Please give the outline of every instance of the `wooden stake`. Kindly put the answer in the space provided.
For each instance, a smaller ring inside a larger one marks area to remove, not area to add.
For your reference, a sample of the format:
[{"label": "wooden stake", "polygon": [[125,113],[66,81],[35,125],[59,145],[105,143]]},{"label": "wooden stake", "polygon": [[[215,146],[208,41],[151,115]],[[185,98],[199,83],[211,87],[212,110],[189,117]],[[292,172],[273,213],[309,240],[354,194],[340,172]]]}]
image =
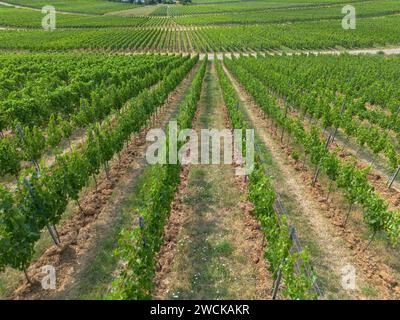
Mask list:
[{"label": "wooden stake", "polygon": [[106,175],[107,180],[110,180],[110,177],[108,164],[106,161],[104,164],[104,167]]},{"label": "wooden stake", "polygon": [[388,188],[391,189],[392,186],[397,177],[398,173],[399,175],[400,169],[400,165],[399,165],[396,171],[389,182]]},{"label": "wooden stake", "polygon": [[374,230],[374,232],[372,236],[367,245],[363,251],[364,252],[366,251],[374,239],[377,232],[377,230]]},{"label": "wooden stake", "polygon": [[55,227],[56,226],[48,225],[47,224],[47,228],[50,235],[52,239],[56,246],[59,246],[61,244],[58,233]]},{"label": "wooden stake", "polygon": [[25,268],[24,271],[23,270],[25,276],[25,280],[26,279],[28,283],[32,285],[32,282],[29,277]]},{"label": "wooden stake", "polygon": [[95,182],[95,189],[97,193],[98,190],[98,185],[97,180],[95,175],[93,175],[93,178]]},{"label": "wooden stake", "polygon": [[78,198],[76,201],[76,202],[80,211],[81,215],[82,214],[84,213],[83,208],[82,208],[80,203]]},{"label": "wooden stake", "polygon": [[278,270],[277,276],[276,280],[275,280],[273,285],[272,300],[276,300],[276,299],[278,292],[282,276],[282,274],[281,265]]},{"label": "wooden stake", "polygon": [[352,204],[351,202],[347,213],[346,218],[343,224],[344,229],[345,228],[347,224],[349,217],[353,206],[353,202]]}]

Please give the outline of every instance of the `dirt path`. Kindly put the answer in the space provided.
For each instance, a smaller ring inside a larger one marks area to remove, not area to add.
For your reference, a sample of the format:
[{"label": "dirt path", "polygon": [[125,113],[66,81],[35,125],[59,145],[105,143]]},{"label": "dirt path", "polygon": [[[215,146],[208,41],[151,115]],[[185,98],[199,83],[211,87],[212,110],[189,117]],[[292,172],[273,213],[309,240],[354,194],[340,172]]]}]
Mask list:
[{"label": "dirt path", "polygon": [[[165,243],[158,257],[158,270],[155,280],[156,286],[154,297],[158,299],[269,299],[272,283],[263,254],[263,238],[256,220],[250,215],[251,207],[246,198],[246,186],[241,178],[235,177],[233,165],[191,165],[184,170],[180,187],[173,204],[173,209],[165,230]],[[209,63],[194,127],[198,131],[203,128],[228,128],[229,124],[221,92],[213,63]]]},{"label": "dirt path", "polygon": [[[392,275],[392,270],[382,263],[380,259],[366,252],[362,252],[361,248],[365,247],[364,242],[347,230],[343,230],[337,212],[324,202],[322,196],[313,190],[310,184],[310,176],[302,173],[298,166],[288,157],[287,151],[274,139],[268,126],[268,122],[262,115],[258,107],[253,100],[233,77],[227,72],[235,87],[250,121],[254,126],[258,135],[270,152],[275,188],[281,195],[290,211],[289,220],[295,225],[299,232],[300,239],[309,246],[316,271],[326,298],[333,298],[368,299],[372,298],[389,299],[395,299],[399,297],[397,282]],[[344,290],[341,285],[342,268],[347,265],[353,265],[356,269],[356,290]]]},{"label": "dirt path", "polygon": [[[379,193],[382,197],[388,201],[390,210],[398,210],[400,205],[400,198],[399,183],[395,181],[391,189],[388,189],[388,182],[393,175],[393,169],[389,169],[388,160],[380,155],[379,156],[375,155],[366,147],[360,149],[359,146],[352,136],[351,138],[345,134],[342,129],[338,129],[334,142],[330,144],[329,149],[337,151],[341,159],[345,160],[347,158],[354,156],[357,162],[357,165],[360,169],[371,165],[371,169],[368,175],[369,182]],[[289,115],[302,121],[304,127],[309,131],[315,119],[309,118],[308,116],[303,119],[299,114],[299,112],[295,106],[291,106],[290,110],[287,111]],[[269,93],[274,97],[281,108],[284,109],[284,99],[273,90]],[[326,131],[324,132],[326,140],[331,132]],[[316,123],[322,127],[322,125],[318,120]],[[399,180],[399,176],[396,180]]]},{"label": "dirt path", "polygon": [[[137,137],[133,137],[129,144],[122,150],[120,161],[117,157],[110,162],[110,181],[103,173],[97,178],[98,182],[97,189],[93,186],[87,189],[81,197],[82,214],[76,206],[70,206],[70,215],[57,226],[61,238],[62,246],[49,245],[41,256],[29,267],[28,272],[31,278],[35,281],[34,285],[25,283],[16,289],[12,295],[13,299],[52,299],[91,298],[91,287],[99,286],[101,291],[107,289],[108,281],[104,284],[95,282],[105,281],[100,276],[112,278],[112,253],[119,227],[124,214],[126,220],[131,221],[129,212],[124,213],[123,209],[136,189],[138,180],[146,165],[145,154],[146,149],[150,142],[146,142],[145,137],[147,129],[143,129]],[[199,66],[195,66],[177,88],[169,96],[161,111],[151,125],[155,128],[164,127],[168,121],[175,113],[179,104],[191,82]],[[42,290],[39,281],[45,276],[41,272],[41,267],[45,265],[55,266],[57,283],[56,290]],[[104,256],[100,263],[94,263],[100,254]],[[109,267],[109,273],[101,269]],[[92,273],[98,273],[97,277]]]},{"label": "dirt path", "polygon": [[[355,157],[358,168],[364,168],[370,165],[372,169],[369,172],[367,177],[370,184],[380,196],[388,202],[390,210],[394,211],[399,210],[400,200],[400,193],[398,187],[398,183],[394,183],[392,188],[388,190],[387,183],[389,177],[386,160],[372,155],[368,148],[359,149],[341,130],[338,130],[334,143],[331,143],[330,150],[335,150],[342,160],[351,157]],[[340,222],[340,215],[347,215],[349,206],[347,202],[339,192],[331,192],[329,201],[326,200],[330,183],[328,177],[321,177],[316,189],[312,188],[311,192],[315,193],[324,209],[334,211],[329,216],[335,220],[336,228],[342,228],[341,232],[346,233],[347,241],[351,243],[358,242],[358,247],[363,252],[362,245],[366,246],[362,240],[366,240],[372,235],[364,220],[364,215],[360,208],[354,207],[349,217],[349,221],[345,229]],[[385,274],[381,280],[389,284],[390,289],[398,288],[397,279],[400,279],[400,258],[399,245],[393,247],[382,232],[369,247],[369,252],[378,257],[384,264],[380,267],[375,269],[383,268]],[[302,178],[306,183],[312,180],[313,171],[305,168],[292,159],[291,163],[297,171],[301,171]],[[287,113],[291,116],[301,120],[305,128],[309,130],[313,121],[308,117],[302,120],[296,108],[293,105]],[[274,97],[281,108],[284,108],[284,99],[275,92],[271,91],[270,94]],[[280,143],[280,147],[284,145],[287,157],[291,154],[291,148],[284,144]],[[361,252],[361,259],[364,261],[370,259]],[[327,139],[329,134],[326,130],[325,135]],[[387,266],[391,269],[387,271]]]}]

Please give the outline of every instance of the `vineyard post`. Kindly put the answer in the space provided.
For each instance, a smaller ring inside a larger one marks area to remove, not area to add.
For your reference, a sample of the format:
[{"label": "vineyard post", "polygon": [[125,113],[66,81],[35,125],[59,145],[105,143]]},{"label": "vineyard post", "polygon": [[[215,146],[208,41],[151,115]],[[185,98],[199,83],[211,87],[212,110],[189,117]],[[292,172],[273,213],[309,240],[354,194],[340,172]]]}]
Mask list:
[{"label": "vineyard post", "polygon": [[[47,225],[47,228],[54,242],[58,247],[61,243],[58,233],[54,225]],[[35,200],[35,194],[29,182],[27,181],[25,177],[24,176],[23,181],[24,185],[26,186],[33,200],[34,198]],[[31,156],[31,162],[35,165],[36,171],[37,176],[40,177],[41,175],[40,168],[37,162]],[[18,125],[17,124],[17,129],[24,143],[25,143],[25,137],[23,133],[22,128]],[[41,210],[41,208],[38,209]]]},{"label": "vineyard post", "polygon": [[273,285],[272,300],[276,300],[277,295],[279,288],[282,276],[282,265],[284,264],[285,260],[285,258],[283,258],[281,262],[280,266],[278,270],[277,277],[275,280]]},{"label": "vineyard post", "polygon": [[26,269],[23,270],[26,280],[27,280],[28,284],[32,285],[32,281],[31,281],[30,277],[29,277]]},{"label": "vineyard post", "polygon": [[[24,134],[22,129],[20,125],[18,123],[16,127],[16,128],[24,144],[26,144],[26,142]],[[31,159],[31,161],[35,167],[38,175],[40,176],[40,168],[38,164],[32,156],[33,155],[29,155]]]},{"label": "vineyard post", "polygon": [[331,141],[329,142],[328,147],[329,145],[329,144],[333,143],[335,139],[336,133],[337,135],[338,127],[335,127],[333,134],[330,136]]},{"label": "vineyard post", "polygon": [[93,177],[95,184],[95,189],[97,193],[98,190],[98,185],[96,177],[96,176],[94,173]]},{"label": "vineyard post", "polygon": [[[47,230],[48,228],[49,233],[53,240],[56,245],[59,246],[61,243],[58,233],[54,225],[47,225]],[[35,200],[36,196],[32,187],[28,180],[24,177],[23,180],[23,182],[27,189],[32,199]],[[39,211],[43,211],[42,210],[39,206]]]},{"label": "vineyard post", "polygon": [[118,163],[118,167],[121,168],[121,156],[120,152],[117,153]]},{"label": "vineyard post", "polygon": [[353,207],[353,204],[355,203],[351,202],[350,201],[350,205],[348,211],[346,215],[345,221],[342,224],[344,228],[346,227],[348,220],[350,216],[351,211]]},{"label": "vineyard post", "polygon": [[[336,125],[333,135],[331,138],[332,139],[330,143],[333,143],[335,139],[335,137],[337,133],[339,125]],[[342,107],[340,113],[340,117],[342,116],[345,110],[346,106],[345,102],[343,102]]]},{"label": "vineyard post", "polygon": [[[284,99],[285,111],[284,115],[284,119],[288,118],[287,117],[288,107],[285,97]],[[282,142],[283,140],[285,128],[284,124],[282,127],[281,137],[280,141]]]},{"label": "vineyard post", "polygon": [[376,234],[377,234],[377,230],[375,229],[373,232],[373,233],[370,239],[369,240],[368,244],[367,245],[363,250],[362,252],[365,252],[369,247],[375,238]]},{"label": "vineyard post", "polygon": [[139,225],[141,232],[143,245],[146,246],[146,239],[144,233],[145,223],[144,218],[143,216],[139,216]]},{"label": "vineyard post", "polygon": [[[327,151],[329,147],[330,144],[333,143],[338,130],[339,125],[336,125],[336,126],[333,133],[331,131],[326,141],[325,146],[325,151]],[[319,163],[316,170],[312,183],[313,188],[314,187],[317,180],[320,172],[321,164]],[[341,109],[340,116],[342,116],[345,110],[345,103],[344,101]]]},{"label": "vineyard post", "polygon": [[47,225],[47,227],[48,231],[52,238],[55,244],[58,246],[62,243],[61,242],[59,238],[59,235],[57,231],[55,226],[53,225]]},{"label": "vineyard post", "polygon": [[293,241],[295,237],[295,229],[294,227],[290,227],[290,231],[289,236],[290,240]]},{"label": "vineyard post", "polygon": [[[279,289],[282,277],[282,268],[286,261],[286,259],[287,258],[283,257],[278,269],[277,276],[273,284],[273,288],[272,297],[273,300],[277,300],[276,299]],[[294,238],[295,231],[294,227],[291,227],[290,230],[289,237],[290,241],[293,241],[293,236]],[[292,249],[292,244],[289,251],[290,253]]]},{"label": "vineyard post", "polygon": [[396,171],[393,175],[389,182],[388,188],[391,189],[392,186],[398,175],[400,171],[400,165],[399,165]]},{"label": "vineyard post", "polygon": [[[312,185],[314,187],[316,182],[318,178],[319,173],[321,168],[321,163],[319,163],[316,170],[313,178]],[[329,144],[332,134],[333,133],[330,133],[326,141],[325,146],[325,151],[328,150]]]},{"label": "vineyard post", "polygon": [[111,179],[110,175],[110,171],[109,166],[107,161],[105,161],[104,164],[104,168],[107,180],[109,180],[110,182]]},{"label": "vineyard post", "polygon": [[[399,165],[396,171],[393,175],[389,182],[388,188],[391,189],[392,186],[397,177],[398,173],[399,175],[400,169],[400,165]],[[395,117],[396,119],[400,112],[400,106],[399,106],[396,112]]]}]

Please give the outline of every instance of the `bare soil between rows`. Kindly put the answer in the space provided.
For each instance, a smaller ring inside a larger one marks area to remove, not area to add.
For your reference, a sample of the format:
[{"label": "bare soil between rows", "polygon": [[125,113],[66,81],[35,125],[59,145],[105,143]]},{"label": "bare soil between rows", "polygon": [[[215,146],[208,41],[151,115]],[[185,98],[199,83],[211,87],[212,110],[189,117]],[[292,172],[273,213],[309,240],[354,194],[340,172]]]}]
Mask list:
[{"label": "bare soil between rows", "polygon": [[[388,201],[390,210],[400,210],[400,192],[398,189],[398,183],[395,182],[391,189],[388,188],[388,182],[390,177],[377,168],[374,161],[368,160],[359,156],[357,151],[353,148],[347,145],[346,144],[342,137],[337,134],[333,143],[330,143],[329,150],[338,152],[339,157],[344,160],[351,158],[355,159],[357,162],[357,167],[361,169],[370,165],[371,169],[367,177],[370,183],[378,192],[382,197]],[[299,113],[295,108],[291,108],[288,112],[288,114],[295,118],[300,119]],[[309,131],[311,127],[311,119],[303,119],[303,126]],[[279,104],[283,109],[284,105],[284,102],[282,98],[273,93]],[[328,138],[328,132],[326,132],[326,138]],[[341,130],[337,131],[341,133]],[[384,161],[386,159],[380,159]]]},{"label": "bare soil between rows", "polygon": [[[28,272],[32,284],[25,281],[17,288],[11,297],[13,299],[57,299],[72,298],[71,294],[78,285],[80,278],[91,264],[99,250],[102,242],[118,220],[122,203],[134,190],[132,186],[137,180],[146,165],[145,156],[145,151],[149,143],[145,140],[147,128],[143,128],[137,136],[133,136],[130,142],[126,145],[121,153],[110,162],[109,180],[103,171],[97,178],[97,187],[89,187],[83,192],[80,201],[83,212],[73,206],[74,214],[61,222],[57,227],[61,241],[61,246],[52,245],[29,267]],[[177,107],[180,99],[190,84],[199,65],[196,65],[172,93],[168,97],[160,112],[152,117],[152,127],[164,127]],[[46,275],[42,273],[42,266],[50,265],[56,268],[56,290],[43,290],[41,286],[41,280]]]},{"label": "bare soil between rows", "polygon": [[[247,185],[243,178],[234,175],[234,165],[190,165],[183,168],[179,187],[172,205],[172,211],[164,230],[164,244],[157,257],[158,262],[153,295],[155,299],[269,299],[273,281],[268,271],[268,265],[264,257],[265,243],[260,224],[252,215],[252,205],[247,199]],[[231,127],[216,75],[214,64],[210,64],[203,86],[203,91],[192,127],[197,131],[205,127]],[[220,250],[227,250],[221,254]]]},{"label": "bare soil between rows", "polygon": [[[314,188],[311,184],[313,173],[310,169],[290,157],[292,149],[285,144],[280,142],[280,133],[269,126],[264,114],[254,100],[237,81],[225,68],[239,95],[246,105],[246,110],[256,129],[260,134],[262,139],[270,151],[274,160],[283,173],[285,187],[300,206],[304,221],[310,224],[313,231],[314,240],[319,247],[323,259],[327,261],[325,265],[334,276],[340,277],[340,266],[349,263],[356,265],[358,279],[374,287],[379,299],[400,299],[400,285],[397,279],[398,273],[387,264],[387,253],[376,250],[372,246],[366,251],[368,240],[360,237],[359,230],[355,231],[353,226],[347,225],[345,229],[343,225],[344,218],[347,212],[333,198],[327,199],[327,192],[318,181]],[[359,288],[354,292],[348,292],[349,296],[357,299],[365,299],[372,298],[367,296]]]}]

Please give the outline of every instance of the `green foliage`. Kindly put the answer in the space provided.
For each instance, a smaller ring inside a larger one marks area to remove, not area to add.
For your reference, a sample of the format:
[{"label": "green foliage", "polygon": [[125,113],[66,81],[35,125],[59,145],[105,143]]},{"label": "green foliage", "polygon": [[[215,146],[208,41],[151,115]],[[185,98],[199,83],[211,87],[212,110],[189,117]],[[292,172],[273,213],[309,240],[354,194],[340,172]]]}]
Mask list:
[{"label": "green foliage", "polygon": [[[196,62],[198,57],[192,59],[180,57],[180,67],[172,70],[158,85],[153,91],[145,90],[129,103],[127,107],[122,112],[115,115],[112,120],[112,124],[106,120],[101,126],[97,126],[94,131],[90,130],[88,139],[81,147],[57,158],[54,166],[43,168],[40,176],[31,173],[29,185],[21,179],[13,196],[7,191],[0,189],[1,202],[1,216],[6,227],[2,232],[0,255],[6,257],[0,260],[0,268],[7,266],[23,270],[29,265],[33,255],[34,244],[40,237],[40,233],[46,225],[58,223],[67,206],[69,200],[76,200],[81,190],[88,182],[90,177],[98,173],[100,166],[106,163],[115,154],[121,151],[124,142],[129,140],[132,133],[137,132],[146,124],[148,118],[161,106],[171,90],[175,88]],[[33,131],[26,132],[26,138],[30,133],[29,149],[43,141],[35,126]]]},{"label": "green foliage", "polygon": [[21,158],[15,147],[15,142],[11,139],[6,139],[2,138],[4,139],[0,139],[0,176],[4,176],[8,174],[15,176],[17,176],[21,168],[20,164]]},{"label": "green foliage", "polygon": [[[309,255],[306,250],[296,253],[291,253],[292,241],[289,235],[289,230],[285,215],[280,215],[275,211],[274,206],[276,199],[276,195],[269,179],[266,174],[262,160],[264,157],[263,151],[256,149],[255,162],[255,167],[249,178],[249,200],[253,203],[254,207],[253,212],[255,216],[261,223],[263,232],[267,241],[267,245],[265,253],[265,257],[269,261],[271,273],[276,277],[279,269],[282,268],[283,282],[284,288],[283,292],[284,296],[293,299],[316,299],[315,295],[310,292],[315,279],[313,273],[311,276],[306,273],[305,266],[309,264]],[[238,105],[238,98],[232,84],[227,77],[220,62],[216,59],[215,63],[220,83],[222,89],[225,103],[228,109],[230,119],[234,128],[242,129],[246,128],[243,112]],[[300,272],[295,271],[295,265],[300,265]]]},{"label": "green foliage", "polygon": [[291,156],[294,160],[298,161],[300,159],[300,155],[299,152],[295,151],[292,151]]},{"label": "green foliage", "polygon": [[57,117],[53,114],[50,118],[47,131],[48,135],[47,141],[48,145],[54,148],[60,143],[63,137],[63,133],[62,128],[60,125],[62,122],[62,118],[59,116]]},{"label": "green foliage", "polygon": [[[357,57],[345,55],[339,57],[331,56],[310,56],[285,57],[262,59],[240,58],[240,65],[271,89],[282,96],[303,115],[309,115],[314,120],[318,120],[324,128],[337,127],[342,130],[347,136],[355,139],[360,147],[367,147],[376,155],[380,154],[384,155],[393,169],[400,165],[400,156],[398,152],[398,144],[393,134],[400,135],[400,118],[395,116],[400,100],[399,93],[394,84],[397,80],[398,68],[398,58],[388,59],[381,57]],[[316,164],[320,155],[314,154],[312,161]],[[353,76],[351,81],[345,80],[350,72]],[[342,115],[342,106],[346,108]],[[290,84],[286,81],[290,77]],[[366,107],[373,104],[375,107]]]},{"label": "green foliage", "polygon": [[[59,11],[75,12],[93,14],[103,14],[108,12],[134,8],[138,6],[130,3],[122,3],[117,1],[97,0],[54,0],[50,3]],[[12,0],[11,3],[40,9],[50,4],[44,0]]]},{"label": "green foliage", "polygon": [[24,160],[25,159],[29,161],[31,160],[38,161],[41,157],[42,153],[46,146],[45,142],[45,138],[43,134],[40,129],[36,125],[32,128],[26,127],[23,129],[23,133],[24,137],[20,137],[20,145],[23,151]]},{"label": "green foliage", "polygon": [[[388,16],[357,18],[357,30],[343,30],[341,23],[333,23],[329,20],[307,21],[292,23],[284,23],[266,24],[253,24],[214,26],[210,28],[202,28],[178,27],[173,18],[148,18],[143,22],[138,23],[140,27],[136,28],[124,28],[123,26],[135,24],[135,18],[126,18],[122,21],[108,21],[109,17],[99,17],[105,21],[90,21],[77,17],[74,22],[70,16],[64,25],[78,27],[84,26],[87,28],[56,30],[48,33],[41,30],[3,30],[0,34],[0,49],[49,50],[84,49],[95,49],[110,50],[114,49],[140,51],[163,50],[171,52],[239,52],[259,52],[290,49],[297,50],[318,50],[335,48],[339,46],[345,48],[363,48],[384,47],[388,45],[398,45],[399,41],[397,35],[400,31],[400,17],[396,15]],[[204,7],[200,6],[187,5],[178,7],[185,8]],[[100,28],[95,25],[116,26],[113,28]],[[246,6],[252,2],[240,2]],[[238,18],[244,15],[235,13]],[[213,14],[207,19],[214,19]],[[262,1],[256,1],[252,3],[262,3]],[[297,10],[288,12],[294,14]],[[270,11],[264,15],[271,15]],[[191,19],[199,19],[197,16]],[[20,24],[24,24],[23,18]]]},{"label": "green foliage", "polygon": [[[22,93],[23,99],[6,99],[0,105],[0,110],[4,107],[9,129],[13,129],[12,123],[23,123],[26,140],[16,140],[13,135],[5,136],[3,144],[3,148],[7,147],[12,160],[21,159],[38,161],[48,147],[55,148],[65,139],[69,139],[78,128],[85,128],[104,119],[112,113],[121,109],[127,100],[134,98],[143,90],[156,83],[166,76],[181,63],[178,56],[162,57],[158,55],[129,57],[117,57],[105,58],[101,56],[69,54],[50,56],[42,54],[15,58],[7,55],[3,56],[4,70],[5,74],[0,76],[0,82],[8,82],[8,87],[0,91],[0,95],[9,96],[21,95],[20,90],[16,82],[10,82],[10,77],[6,77],[7,73],[12,73],[12,78],[25,86],[28,92],[36,91],[28,102],[38,106],[30,109],[28,105],[21,110],[20,101],[26,101],[26,93]],[[0,166],[4,174],[17,175],[19,170],[7,156],[0,158]],[[21,64],[21,68],[28,71],[28,75],[24,75],[17,71],[11,69],[11,64],[14,60]],[[43,83],[54,89],[43,94]],[[55,78],[47,79],[47,72],[57,74]],[[76,86],[67,82],[79,82],[81,86]],[[76,70],[75,63],[82,67],[82,70]],[[39,127],[31,124],[37,122],[43,125]],[[59,63],[60,70],[52,69]],[[92,66],[98,61],[102,66]],[[71,64],[70,59],[74,59],[75,64]],[[11,102],[15,109],[9,107]],[[52,63],[47,63],[49,58]],[[109,68],[114,70],[105,70]]]},{"label": "green foliage", "polygon": [[[301,119],[290,116],[286,122],[281,121],[284,112],[271,97],[268,91],[264,81],[259,80],[260,74],[265,75],[262,65],[254,69],[254,62],[267,63],[267,59],[240,58],[240,59],[225,60],[226,64],[246,88],[253,96],[263,111],[267,115],[276,122],[284,126],[287,131],[291,132],[297,143],[303,146],[305,153],[310,155],[312,163],[317,164],[321,163],[323,170],[328,176],[333,181],[337,180],[337,186],[343,191],[346,198],[351,204],[356,203],[360,205],[364,211],[364,219],[370,229],[375,233],[379,231],[384,231],[394,245],[400,238],[400,217],[398,211],[389,211],[388,204],[373,188],[369,183],[367,176],[369,168],[362,169],[358,169],[354,162],[342,162],[335,153],[325,149],[325,144],[322,131],[319,127],[315,125],[309,130],[305,129]],[[302,95],[305,100],[304,104],[308,105],[307,95]],[[280,86],[284,87],[286,82],[277,82]],[[271,69],[268,74],[272,74]],[[246,69],[248,67],[251,71]]]},{"label": "green foliage", "polygon": [[[339,21],[344,17],[341,13],[342,4],[338,1],[327,7],[321,7],[321,0],[314,3],[308,1],[303,3],[285,2],[257,1],[244,3],[240,1],[236,3],[219,4],[185,7],[178,7],[170,9],[170,14],[177,16],[176,20],[179,24],[190,25],[240,25],[302,22],[309,21],[319,21],[329,19],[336,19]],[[376,16],[381,16],[398,13],[400,10],[396,1],[374,1],[369,3],[367,2],[357,6],[357,18]],[[162,7],[152,13],[155,14],[167,13]],[[212,14],[195,14],[203,12],[214,13]],[[275,10],[270,10],[272,6]]]},{"label": "green foliage", "polygon": [[[135,225],[134,230],[123,230],[120,235],[117,248],[114,253],[124,262],[124,267],[118,277],[114,280],[111,291],[108,295],[108,299],[128,300],[137,299],[150,299],[154,283],[153,278],[155,274],[155,257],[163,242],[163,236],[164,226],[169,215],[173,198],[180,179],[181,164],[173,164],[155,165],[148,167],[137,195],[137,206],[131,210],[138,214],[139,225]],[[180,103],[177,118],[179,131],[190,127],[195,113],[200,95],[207,62],[205,59],[201,65],[190,86],[184,100]]]}]

